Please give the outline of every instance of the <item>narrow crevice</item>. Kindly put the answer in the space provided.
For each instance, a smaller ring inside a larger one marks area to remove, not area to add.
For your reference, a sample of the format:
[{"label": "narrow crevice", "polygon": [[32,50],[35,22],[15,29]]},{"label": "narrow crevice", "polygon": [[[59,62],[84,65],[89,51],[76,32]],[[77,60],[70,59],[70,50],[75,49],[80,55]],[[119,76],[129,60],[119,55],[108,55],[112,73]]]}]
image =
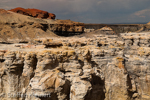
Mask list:
[{"label": "narrow crevice", "polygon": [[6,59],[0,59],[0,63],[3,63],[5,60]]},{"label": "narrow crevice", "polygon": [[35,57],[33,63],[33,70],[35,70],[37,65],[38,61],[37,57]]},{"label": "narrow crevice", "polygon": [[84,62],[80,60],[78,60],[78,63],[83,67],[84,66]]},{"label": "narrow crevice", "polygon": [[131,80],[129,74],[127,77],[127,81],[128,93],[129,98],[131,99],[134,93],[130,90],[132,90],[132,85]]},{"label": "narrow crevice", "polygon": [[128,90],[127,88],[128,94],[128,96],[130,100],[133,100],[139,97],[137,96],[138,97],[133,97],[134,92],[135,93],[139,93],[137,91],[137,87],[135,91],[132,90],[133,87],[132,86],[130,75],[128,73],[127,78],[127,84]]},{"label": "narrow crevice", "polygon": [[104,100],[105,98],[105,90],[104,92],[105,88],[105,80],[101,80],[101,78],[95,75],[92,75],[91,86],[92,84],[92,89],[89,91],[88,92],[85,97],[85,100]]},{"label": "narrow crevice", "polygon": [[6,42],[0,42],[0,44],[12,44],[14,43]]},{"label": "narrow crevice", "polygon": [[134,39],[131,39],[132,43],[131,45],[135,44],[134,43]]},{"label": "narrow crevice", "polygon": [[21,41],[18,43],[21,43],[26,44],[30,42],[26,41]]},{"label": "narrow crevice", "polygon": [[47,25],[49,24],[40,24],[43,26],[42,29],[43,30],[46,32],[49,26]]},{"label": "narrow crevice", "polygon": [[62,95],[63,93],[66,97],[65,96],[64,100],[70,100],[70,94],[71,82],[68,80],[66,80],[65,85],[61,88],[63,88],[61,92]]},{"label": "narrow crevice", "polygon": [[45,45],[45,48],[53,48],[62,47],[64,45],[60,44],[55,44],[53,45]]},{"label": "narrow crevice", "polygon": [[13,74],[21,76],[23,72],[23,69],[24,63],[22,64],[18,64],[14,65],[16,64],[12,65],[17,67],[13,68],[12,68],[10,67],[11,74],[12,72]]},{"label": "narrow crevice", "polygon": [[35,57],[33,63],[32,67],[33,69],[33,73],[30,77],[31,80],[35,75],[34,71],[36,68],[38,60],[37,57]]}]

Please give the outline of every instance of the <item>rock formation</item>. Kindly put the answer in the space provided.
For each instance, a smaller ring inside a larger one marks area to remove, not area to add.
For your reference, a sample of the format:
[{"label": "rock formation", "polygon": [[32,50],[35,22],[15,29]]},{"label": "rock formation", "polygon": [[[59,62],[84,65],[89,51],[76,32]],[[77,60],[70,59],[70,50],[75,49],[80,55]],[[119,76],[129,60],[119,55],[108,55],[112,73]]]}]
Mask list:
[{"label": "rock formation", "polygon": [[0,10],[0,80],[0,100],[150,100],[150,36],[150,32],[128,33],[120,33],[119,35],[113,34],[104,34],[103,30],[97,30],[90,33],[85,33],[80,35],[69,37],[65,37],[57,36],[54,32],[58,34],[65,32],[82,32],[84,27],[83,23],[74,22],[69,20],[52,20],[35,18],[27,16],[4,10]]},{"label": "rock formation", "polygon": [[49,37],[56,36],[55,33],[60,34],[58,35],[63,35],[65,36],[75,34],[80,34],[84,32],[84,24],[82,23],[72,21],[68,20],[58,20],[42,19],[31,17],[9,11],[8,11],[1,9],[0,10],[0,41],[20,41],[28,41],[33,39],[36,38],[41,37],[39,38],[45,37]]},{"label": "rock formation", "polygon": [[104,28],[103,31],[105,29],[106,31],[106,29],[105,26],[109,27],[110,28],[112,28],[110,29],[107,30],[108,31],[109,30],[110,31],[112,29],[114,31],[116,34],[130,32],[136,32],[149,31],[150,29],[150,24],[86,24],[84,25],[86,30],[89,31],[86,29],[92,29],[91,32],[94,28],[94,30],[98,30],[102,28]]},{"label": "rock formation", "polygon": [[90,38],[86,37],[67,37],[43,39],[34,39],[32,44],[0,44],[0,99],[12,100],[18,100],[22,99],[27,100],[88,100],[149,100],[150,91],[149,86],[150,88],[149,80],[150,82],[149,56],[150,52],[149,47],[149,32],[147,33],[122,33],[119,38],[117,35],[112,35],[94,34]]},{"label": "rock formation", "polygon": [[23,9],[25,8],[17,7],[19,8],[15,8],[8,11],[10,11],[21,14],[30,16],[38,18],[42,18],[55,19],[56,15],[52,13],[48,13],[47,11],[43,11],[38,9],[31,9],[27,8],[29,9]]}]

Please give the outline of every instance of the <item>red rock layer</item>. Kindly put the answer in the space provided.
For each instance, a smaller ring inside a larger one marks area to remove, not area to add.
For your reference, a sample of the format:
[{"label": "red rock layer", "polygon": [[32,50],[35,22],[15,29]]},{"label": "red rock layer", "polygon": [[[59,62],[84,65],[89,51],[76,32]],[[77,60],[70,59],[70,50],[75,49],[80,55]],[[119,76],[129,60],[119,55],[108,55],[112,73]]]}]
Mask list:
[{"label": "red rock layer", "polygon": [[26,9],[19,7],[17,8],[15,8],[8,11],[10,11],[22,14],[34,17],[38,18],[47,19],[45,18],[51,19],[55,19],[56,15],[55,17],[55,14],[51,13],[46,12],[48,11],[44,11],[37,9]]}]

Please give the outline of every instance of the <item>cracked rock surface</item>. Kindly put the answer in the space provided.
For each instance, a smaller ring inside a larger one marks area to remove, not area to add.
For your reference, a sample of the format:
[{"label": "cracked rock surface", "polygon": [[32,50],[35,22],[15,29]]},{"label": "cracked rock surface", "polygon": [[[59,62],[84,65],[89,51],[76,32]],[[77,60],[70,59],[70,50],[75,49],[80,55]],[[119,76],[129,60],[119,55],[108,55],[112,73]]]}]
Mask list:
[{"label": "cracked rock surface", "polygon": [[0,100],[150,100],[150,39],[149,32],[143,32],[141,33],[121,33],[120,36],[114,35],[107,35],[97,34],[90,38],[82,37],[65,37],[57,38],[41,39],[37,39],[33,40],[32,44],[0,44]]}]

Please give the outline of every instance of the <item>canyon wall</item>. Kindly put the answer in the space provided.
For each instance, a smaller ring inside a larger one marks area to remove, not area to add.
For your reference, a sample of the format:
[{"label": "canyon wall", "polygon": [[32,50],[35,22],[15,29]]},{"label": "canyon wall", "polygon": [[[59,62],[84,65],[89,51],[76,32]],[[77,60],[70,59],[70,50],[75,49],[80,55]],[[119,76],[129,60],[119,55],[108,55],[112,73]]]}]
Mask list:
[{"label": "canyon wall", "polygon": [[150,60],[150,33],[121,33],[119,38],[117,35],[109,35],[97,34],[90,37],[75,37],[57,38],[33,40],[33,44],[0,44],[0,99],[3,100],[149,100],[150,98]]}]

